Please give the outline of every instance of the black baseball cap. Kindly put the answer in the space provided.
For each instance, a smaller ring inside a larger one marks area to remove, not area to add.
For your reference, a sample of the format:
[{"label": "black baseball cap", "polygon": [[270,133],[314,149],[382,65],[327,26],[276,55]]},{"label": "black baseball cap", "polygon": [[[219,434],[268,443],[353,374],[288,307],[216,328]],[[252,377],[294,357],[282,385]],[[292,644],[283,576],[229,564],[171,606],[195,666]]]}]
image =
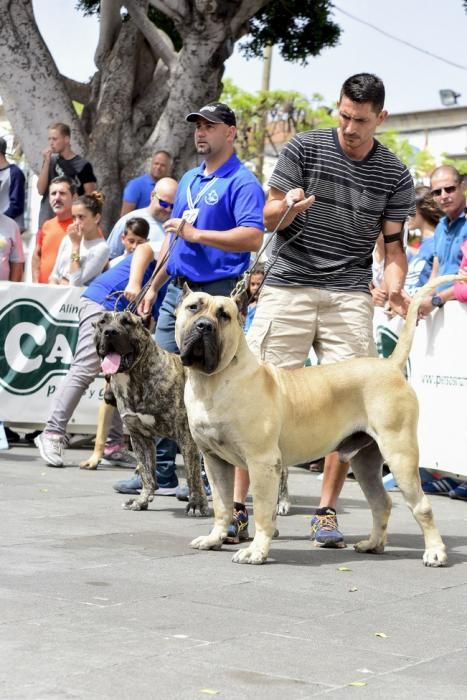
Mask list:
[{"label": "black baseball cap", "polygon": [[223,103],[217,102],[213,102],[204,106],[197,112],[192,112],[186,116],[186,121],[191,122],[195,122],[200,117],[214,123],[223,123],[229,126],[236,126],[236,116],[232,109]]}]

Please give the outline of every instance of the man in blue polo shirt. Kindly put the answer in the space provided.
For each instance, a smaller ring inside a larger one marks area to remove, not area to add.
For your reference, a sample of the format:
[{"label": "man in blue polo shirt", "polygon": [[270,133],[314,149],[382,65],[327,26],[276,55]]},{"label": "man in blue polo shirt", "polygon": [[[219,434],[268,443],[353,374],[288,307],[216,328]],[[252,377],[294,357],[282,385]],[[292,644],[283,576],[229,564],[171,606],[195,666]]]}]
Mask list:
[{"label": "man in blue polo shirt", "polygon": [[[197,112],[190,113],[185,120],[195,123],[194,139],[197,152],[204,159],[200,166],[188,171],[179,182],[172,217],[163,226],[172,236],[167,236],[158,258],[162,259],[175,233],[179,235],[165,267],[158,272],[142,304],[142,312],[149,312],[161,283],[171,278],[160,312],[155,337],[160,346],[171,352],[179,352],[175,340],[175,311],[182,293],[183,282],[187,282],[192,290],[201,290],[214,295],[229,295],[248,266],[251,252],[259,249],[262,243],[264,194],[261,185],[255,177],[240,161],[233,151],[236,132],[236,120],[234,112],[225,104],[215,102],[204,106]],[[157,480],[160,486],[176,488],[178,481],[174,465],[176,445],[165,440],[158,443]],[[152,253],[148,245],[141,245],[134,253],[129,285],[126,290],[127,298],[134,299],[141,287],[141,279]],[[142,485],[137,475],[132,479],[115,483],[114,488],[121,493],[137,493]]]},{"label": "man in blue polo shirt", "polygon": [[149,172],[144,174],[129,181],[125,187],[120,215],[122,217],[130,212],[150,206],[152,192],[160,179],[171,175],[172,167],[172,156],[166,151],[160,150],[155,152],[152,158]]},{"label": "man in blue polo shirt", "polygon": [[[440,220],[434,232],[434,258],[431,278],[441,275],[456,274],[459,270],[462,257],[462,246],[467,237],[466,198],[465,199],[463,178],[455,167],[448,165],[437,167],[431,177],[431,194],[438,205],[445,214]],[[441,308],[445,302],[454,298],[452,284],[441,286],[434,295],[425,299],[419,309],[419,318],[426,318],[434,309]]]}]

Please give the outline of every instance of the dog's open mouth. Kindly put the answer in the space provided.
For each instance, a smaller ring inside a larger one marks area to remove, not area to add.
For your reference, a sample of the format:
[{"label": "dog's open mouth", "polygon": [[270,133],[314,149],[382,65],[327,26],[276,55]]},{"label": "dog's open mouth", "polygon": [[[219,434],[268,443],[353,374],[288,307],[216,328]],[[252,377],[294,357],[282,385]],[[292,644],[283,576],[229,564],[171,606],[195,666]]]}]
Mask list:
[{"label": "dog's open mouth", "polygon": [[119,372],[125,372],[131,368],[133,361],[133,353],[128,353],[124,355],[114,352],[108,352],[101,360],[101,366],[102,370],[105,375],[113,375]]}]

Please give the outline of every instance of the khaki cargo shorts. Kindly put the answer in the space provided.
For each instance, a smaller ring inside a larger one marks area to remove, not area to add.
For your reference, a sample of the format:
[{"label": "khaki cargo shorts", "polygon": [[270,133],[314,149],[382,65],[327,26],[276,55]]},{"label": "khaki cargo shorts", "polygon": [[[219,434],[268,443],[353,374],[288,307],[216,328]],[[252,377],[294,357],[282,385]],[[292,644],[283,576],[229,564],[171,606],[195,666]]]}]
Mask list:
[{"label": "khaki cargo shorts", "polygon": [[334,292],[302,286],[266,286],[262,290],[253,322],[247,334],[247,343],[258,359],[269,362],[277,366],[291,368],[302,367],[312,348],[321,364],[364,356],[378,357],[373,337],[373,305],[371,295],[363,292]]}]

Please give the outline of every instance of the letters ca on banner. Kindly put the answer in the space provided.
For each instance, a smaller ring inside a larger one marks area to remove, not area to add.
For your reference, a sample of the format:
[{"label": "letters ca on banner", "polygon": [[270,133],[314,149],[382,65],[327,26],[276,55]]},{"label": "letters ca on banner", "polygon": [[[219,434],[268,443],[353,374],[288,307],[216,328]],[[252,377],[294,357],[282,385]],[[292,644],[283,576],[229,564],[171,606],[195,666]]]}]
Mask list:
[{"label": "letters ca on banner", "polygon": [[51,378],[65,375],[69,369],[78,337],[78,302],[80,289],[71,290],[69,294],[45,285],[43,289],[21,285],[8,285],[6,294],[1,293],[2,301],[0,308],[0,390],[14,395],[25,396],[33,394],[43,387]]}]

